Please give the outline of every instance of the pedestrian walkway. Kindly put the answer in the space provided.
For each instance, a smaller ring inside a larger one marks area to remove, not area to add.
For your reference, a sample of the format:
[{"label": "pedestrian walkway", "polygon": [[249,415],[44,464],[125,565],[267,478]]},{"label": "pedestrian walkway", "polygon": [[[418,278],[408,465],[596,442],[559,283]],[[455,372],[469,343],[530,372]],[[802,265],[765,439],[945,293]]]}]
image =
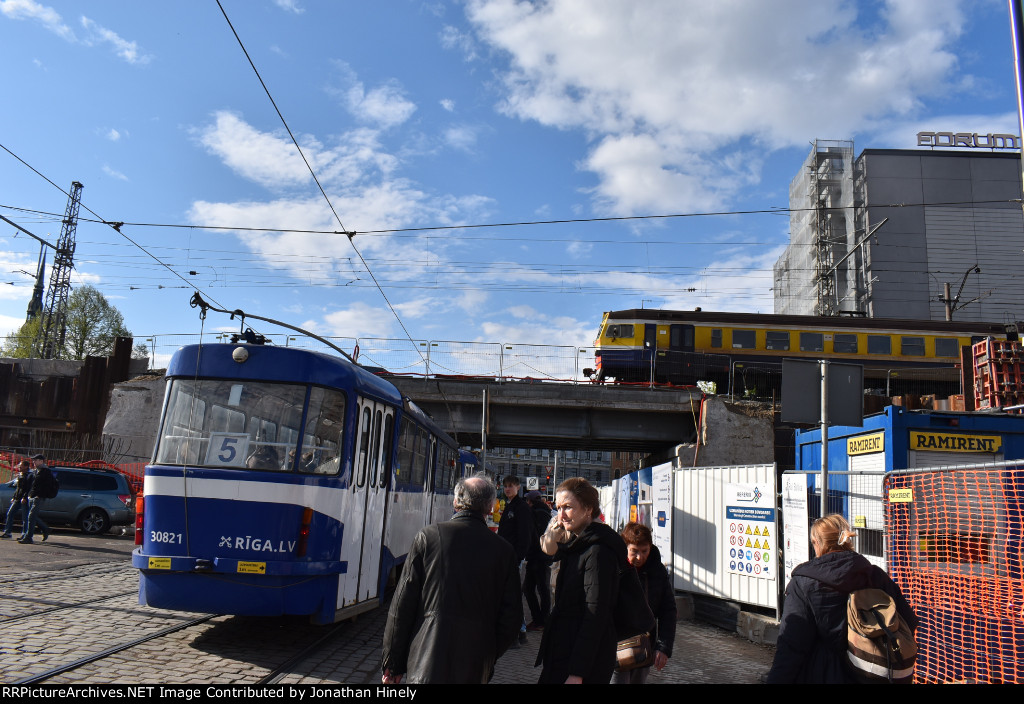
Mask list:
[{"label": "pedestrian walkway", "polygon": [[[734,633],[703,623],[682,620],[678,622],[673,656],[662,671],[652,670],[647,684],[756,684],[770,668],[775,651],[775,647],[756,644]],[[497,662],[492,684],[519,684],[536,683],[542,669],[534,666],[542,634],[532,631],[528,636],[528,644],[508,652]]]}]

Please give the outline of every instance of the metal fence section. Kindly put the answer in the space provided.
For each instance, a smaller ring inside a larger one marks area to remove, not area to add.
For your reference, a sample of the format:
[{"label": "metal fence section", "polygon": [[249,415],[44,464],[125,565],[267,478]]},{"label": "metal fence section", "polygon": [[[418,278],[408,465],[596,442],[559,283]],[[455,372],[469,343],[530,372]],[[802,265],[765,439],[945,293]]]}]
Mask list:
[{"label": "metal fence section", "polygon": [[734,361],[730,368],[728,395],[733,399],[765,401],[777,401],[781,399],[782,362],[752,362]]},{"label": "metal fence section", "polygon": [[589,381],[582,377],[580,362],[582,353],[580,348],[568,346],[521,344],[502,344],[501,349],[501,374],[502,378],[523,379],[548,379],[562,381]]},{"label": "metal fence section", "polygon": [[[950,396],[963,393],[961,373],[958,368],[903,368],[884,370],[884,386],[879,385],[879,390],[884,390],[885,396],[889,397],[907,395],[934,395],[938,398],[944,399]],[[871,378],[868,373],[881,371],[865,369],[865,387],[869,388],[869,377],[873,388],[879,377],[872,374]]]},{"label": "metal fence section", "polygon": [[[777,519],[775,497],[777,493],[775,465],[768,464],[677,469],[672,472],[673,520],[673,578],[675,588],[713,597],[777,609],[779,569],[778,552],[780,523]],[[749,488],[759,486],[758,494],[749,496],[742,508],[731,504],[730,496],[739,488]],[[754,512],[759,512],[768,522],[757,521]],[[747,511],[752,517],[747,519],[736,511]],[[749,571],[742,569],[746,564],[752,566]]]},{"label": "metal fence section", "polygon": [[[885,569],[887,562],[883,492],[882,486],[886,475],[880,471],[829,471],[829,487],[826,510],[822,511],[818,481],[820,477],[818,471],[803,470],[784,471],[784,475],[800,475],[806,477],[808,490],[807,501],[808,525],[818,518],[833,513],[842,514],[856,531],[855,549],[875,564]],[[810,557],[799,556],[796,562],[802,562]]]},{"label": "metal fence section", "polygon": [[461,342],[456,341],[429,341],[427,350],[428,354],[429,374],[436,376],[467,376],[497,379],[502,376],[501,365],[502,347],[500,343]]}]

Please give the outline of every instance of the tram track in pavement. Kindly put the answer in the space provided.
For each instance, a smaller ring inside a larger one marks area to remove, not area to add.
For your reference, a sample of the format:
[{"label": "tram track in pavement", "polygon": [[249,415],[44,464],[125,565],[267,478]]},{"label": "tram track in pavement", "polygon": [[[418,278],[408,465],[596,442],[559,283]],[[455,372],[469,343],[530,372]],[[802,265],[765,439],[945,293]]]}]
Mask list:
[{"label": "tram track in pavement", "polygon": [[0,629],[11,623],[30,618],[44,615],[63,610],[80,608],[105,601],[111,600],[138,593],[136,589],[131,591],[100,597],[79,602],[69,603],[64,603],[40,610],[5,618],[0,618]]}]

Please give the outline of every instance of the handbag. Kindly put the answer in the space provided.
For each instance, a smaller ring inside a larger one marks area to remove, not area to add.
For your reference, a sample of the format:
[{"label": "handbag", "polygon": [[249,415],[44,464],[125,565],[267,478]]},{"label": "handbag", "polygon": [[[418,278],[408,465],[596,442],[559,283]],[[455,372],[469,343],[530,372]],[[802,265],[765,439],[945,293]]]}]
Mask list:
[{"label": "handbag", "polygon": [[655,658],[655,652],[649,633],[643,633],[618,642],[616,654],[618,671],[622,672],[640,668],[653,666]]}]

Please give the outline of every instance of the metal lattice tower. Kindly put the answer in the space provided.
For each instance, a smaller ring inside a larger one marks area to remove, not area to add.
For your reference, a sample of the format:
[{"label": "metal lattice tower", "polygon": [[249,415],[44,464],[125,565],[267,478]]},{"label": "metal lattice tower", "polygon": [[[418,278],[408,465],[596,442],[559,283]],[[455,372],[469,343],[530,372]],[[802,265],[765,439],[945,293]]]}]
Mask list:
[{"label": "metal lattice tower", "polygon": [[57,245],[44,307],[37,350],[40,358],[47,359],[59,358],[63,355],[67,321],[67,313],[70,291],[70,280],[75,248],[75,239],[81,195],[83,185],[75,180],[71,185],[71,189],[59,239]]}]

